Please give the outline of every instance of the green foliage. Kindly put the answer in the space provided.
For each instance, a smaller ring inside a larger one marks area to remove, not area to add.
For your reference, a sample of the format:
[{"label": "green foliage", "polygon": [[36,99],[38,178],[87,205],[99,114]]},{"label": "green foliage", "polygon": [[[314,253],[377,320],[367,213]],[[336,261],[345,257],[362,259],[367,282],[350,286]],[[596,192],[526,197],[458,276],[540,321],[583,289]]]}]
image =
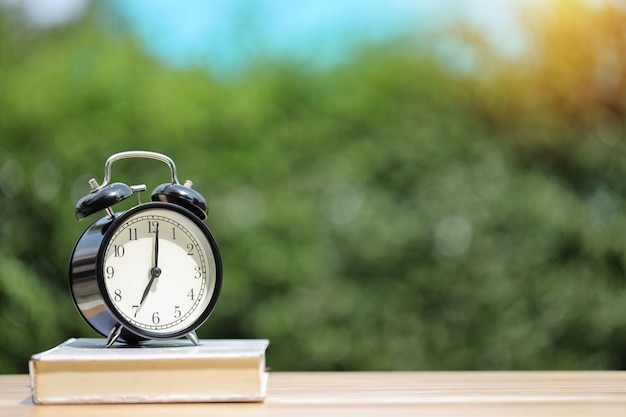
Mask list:
[{"label": "green foliage", "polygon": [[[152,61],[123,33],[91,17],[76,26],[37,33],[6,19],[0,21],[0,255],[0,332],[6,336],[0,347],[0,372],[25,372],[28,356],[71,337],[96,337],[76,313],[67,290],[67,264],[75,241],[88,224],[74,219],[74,202],[89,191],[88,178],[101,180],[104,160],[116,151],[142,149],[164,152],[176,161],[181,181],[189,177],[210,204],[208,224],[219,242],[224,262],[224,287],[217,309],[198,334],[206,338],[269,338],[268,364],[275,370],[480,369],[619,369],[626,366],[626,322],[621,311],[626,302],[624,261],[626,217],[623,213],[624,184],[624,90],[586,83],[597,67],[578,65],[579,53],[558,53],[580,24],[594,24],[594,42],[576,44],[586,63],[600,46],[619,61],[603,61],[605,74],[624,79],[623,37],[615,36],[615,28],[625,27],[626,17],[617,10],[589,11],[584,20],[543,21],[536,34],[546,34],[540,61],[525,57],[514,65],[489,57],[496,71],[486,80],[457,78],[429,57],[406,48],[371,48],[341,67],[321,72],[281,63],[264,63],[229,81],[219,81],[203,70],[175,71]],[[167,180],[167,168],[151,161],[116,163],[113,180],[153,187]]]}]

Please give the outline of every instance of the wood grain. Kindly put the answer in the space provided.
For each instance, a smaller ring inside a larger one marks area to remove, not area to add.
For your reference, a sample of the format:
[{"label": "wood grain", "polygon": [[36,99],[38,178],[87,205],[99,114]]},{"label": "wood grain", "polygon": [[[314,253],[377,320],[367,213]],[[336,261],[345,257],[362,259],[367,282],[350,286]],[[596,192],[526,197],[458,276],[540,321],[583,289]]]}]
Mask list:
[{"label": "wood grain", "polygon": [[626,415],[626,372],[413,372],[347,373],[270,373],[267,401],[260,404],[186,404],[34,406],[30,398],[29,378],[25,375],[0,375],[0,416],[41,416],[46,417],[99,416],[167,416],[171,415],[190,416],[340,416],[494,416],[599,416],[608,417]]}]

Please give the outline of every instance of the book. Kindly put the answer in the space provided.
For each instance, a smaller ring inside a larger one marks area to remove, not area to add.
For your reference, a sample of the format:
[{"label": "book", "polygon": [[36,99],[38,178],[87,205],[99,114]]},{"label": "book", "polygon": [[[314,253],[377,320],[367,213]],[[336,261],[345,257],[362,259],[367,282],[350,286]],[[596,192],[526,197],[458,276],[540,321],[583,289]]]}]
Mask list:
[{"label": "book", "polygon": [[106,403],[214,402],[259,402],[265,399],[268,374],[265,370],[265,353],[270,341],[261,339],[221,340],[201,340],[198,346],[192,345],[184,339],[167,341],[148,341],[138,346],[117,345],[106,349],[104,339],[77,338],[69,340],[49,350],[33,355],[29,362],[29,369],[33,401],[37,404]]}]

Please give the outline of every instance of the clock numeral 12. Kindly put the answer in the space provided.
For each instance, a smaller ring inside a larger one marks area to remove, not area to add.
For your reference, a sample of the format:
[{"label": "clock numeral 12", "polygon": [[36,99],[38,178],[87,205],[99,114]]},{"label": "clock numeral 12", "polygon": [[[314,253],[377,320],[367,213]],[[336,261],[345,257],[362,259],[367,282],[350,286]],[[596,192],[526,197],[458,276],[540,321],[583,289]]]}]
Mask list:
[{"label": "clock numeral 12", "polygon": [[158,231],[159,223],[158,221],[150,221],[152,222],[148,222],[148,233],[155,233]]}]

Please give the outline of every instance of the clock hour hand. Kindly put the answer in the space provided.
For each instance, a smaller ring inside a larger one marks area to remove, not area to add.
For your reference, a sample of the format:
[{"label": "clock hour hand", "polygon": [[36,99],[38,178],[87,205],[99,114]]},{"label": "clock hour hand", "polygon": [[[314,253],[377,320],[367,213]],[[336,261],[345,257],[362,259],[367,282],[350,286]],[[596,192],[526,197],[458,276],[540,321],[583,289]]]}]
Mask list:
[{"label": "clock hour hand", "polygon": [[149,292],[154,281],[158,276],[154,271],[154,267],[150,272],[150,279],[145,289],[144,290],[139,306],[141,306],[145,300]]}]

